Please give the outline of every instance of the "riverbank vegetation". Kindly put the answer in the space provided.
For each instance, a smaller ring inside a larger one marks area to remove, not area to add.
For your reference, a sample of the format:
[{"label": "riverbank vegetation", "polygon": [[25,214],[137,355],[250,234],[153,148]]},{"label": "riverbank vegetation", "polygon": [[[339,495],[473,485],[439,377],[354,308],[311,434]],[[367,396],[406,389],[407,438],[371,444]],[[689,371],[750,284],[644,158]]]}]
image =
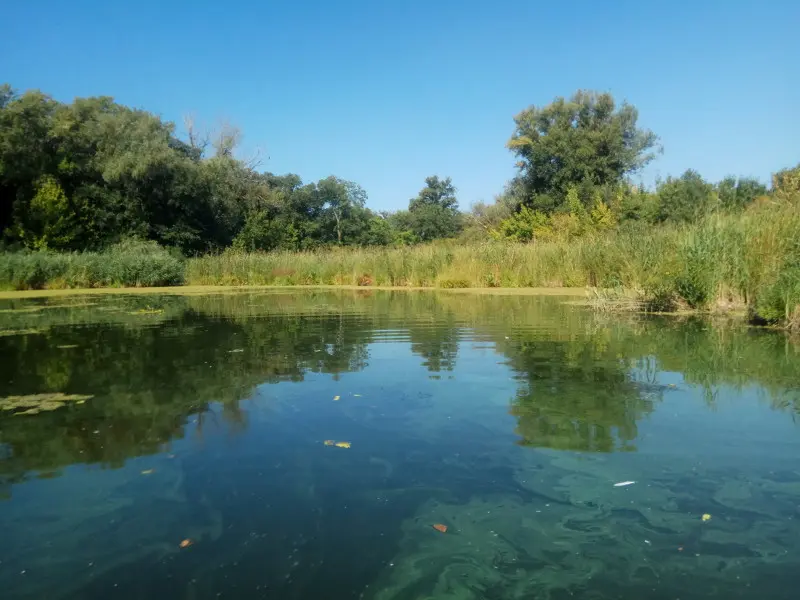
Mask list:
[{"label": "riverbank vegetation", "polygon": [[259,170],[259,159],[238,154],[239,130],[228,125],[205,131],[189,118],[181,130],[151,113],[123,106],[106,97],[78,99],[67,105],[35,90],[19,94],[5,85],[0,88],[0,266],[0,288],[12,289],[172,285],[315,285],[473,287],[588,286],[598,288],[604,306],[619,306],[621,298],[645,310],[743,308],[755,322],[800,326],[800,167],[776,171],[769,186],[749,177],[729,177],[713,184],[693,170],[657,182],[651,189],[635,183],[635,177],[660,151],[657,135],[638,126],[637,109],[606,94],[583,92],[517,114],[508,147],[517,159],[518,173],[492,203],[478,203],[468,213],[460,210],[455,186],[449,177],[430,176],[405,210],[378,213],[367,207],[367,193],[356,183],[332,176],[307,184],[294,174],[278,175]]}]

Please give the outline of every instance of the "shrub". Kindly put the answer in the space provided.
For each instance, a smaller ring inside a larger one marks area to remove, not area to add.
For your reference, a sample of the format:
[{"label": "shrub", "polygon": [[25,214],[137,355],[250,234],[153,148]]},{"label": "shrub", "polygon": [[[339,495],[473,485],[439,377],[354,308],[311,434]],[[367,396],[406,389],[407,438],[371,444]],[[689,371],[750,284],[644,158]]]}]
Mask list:
[{"label": "shrub", "polygon": [[182,284],[184,279],[184,259],[153,242],[125,241],[102,252],[58,253],[44,250],[0,254],[0,287],[19,290],[51,288],[132,287],[167,286]]}]

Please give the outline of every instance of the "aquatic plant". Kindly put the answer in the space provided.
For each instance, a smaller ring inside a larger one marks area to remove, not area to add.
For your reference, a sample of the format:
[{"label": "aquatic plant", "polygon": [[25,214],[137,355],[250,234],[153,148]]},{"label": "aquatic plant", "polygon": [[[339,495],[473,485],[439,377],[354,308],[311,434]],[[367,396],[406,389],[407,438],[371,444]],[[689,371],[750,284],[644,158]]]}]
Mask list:
[{"label": "aquatic plant", "polygon": [[4,398],[0,398],[0,410],[5,411],[11,411],[16,415],[34,415],[46,411],[52,411],[63,407],[71,403],[82,404],[93,397],[92,395],[87,395],[56,393],[41,393],[39,394],[16,396],[8,396]]}]

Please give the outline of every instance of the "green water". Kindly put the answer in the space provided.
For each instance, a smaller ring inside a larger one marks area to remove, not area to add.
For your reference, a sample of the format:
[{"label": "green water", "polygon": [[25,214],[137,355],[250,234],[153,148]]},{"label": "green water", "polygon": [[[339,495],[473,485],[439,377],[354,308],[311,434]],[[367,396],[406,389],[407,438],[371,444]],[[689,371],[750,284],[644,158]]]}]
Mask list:
[{"label": "green water", "polygon": [[[706,321],[597,315],[556,298],[391,292],[276,292],[186,296],[77,297],[0,302],[0,398],[57,392],[93,396],[24,415],[21,408],[0,413],[0,591],[3,599],[207,599],[226,598],[419,600],[424,599],[795,599],[800,546],[800,347],[781,334]],[[349,448],[325,444],[326,440],[351,443]]]}]

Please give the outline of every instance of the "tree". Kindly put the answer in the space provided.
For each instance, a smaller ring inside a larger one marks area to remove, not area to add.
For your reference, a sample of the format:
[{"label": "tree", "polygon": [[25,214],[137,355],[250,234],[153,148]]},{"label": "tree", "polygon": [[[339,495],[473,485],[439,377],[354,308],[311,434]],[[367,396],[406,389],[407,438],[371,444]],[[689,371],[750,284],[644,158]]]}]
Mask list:
[{"label": "tree", "polygon": [[720,205],[727,210],[738,210],[743,208],[752,203],[756,198],[766,195],[768,190],[766,186],[754,178],[737,178],[733,176],[726,177],[716,185],[716,191],[719,197]]},{"label": "tree", "polygon": [[409,201],[409,210],[411,211],[422,208],[426,206],[437,206],[444,209],[458,211],[458,205],[455,188],[450,177],[440,180],[439,176],[430,176],[425,179],[425,187],[419,192],[418,196]]},{"label": "tree", "polygon": [[569,99],[559,98],[545,107],[530,106],[514,118],[516,128],[507,146],[517,155],[519,172],[515,185],[521,189],[525,204],[551,211],[563,202],[570,186],[607,186],[619,183],[627,176],[639,170],[653,159],[658,138],[653,132],[637,127],[638,111],[626,102],[617,108],[613,97],[607,93],[579,91]]},{"label": "tree", "polygon": [[779,199],[790,199],[800,197],[800,164],[792,168],[783,169],[772,175],[772,186],[773,192]]},{"label": "tree", "polygon": [[421,241],[429,241],[440,238],[453,237],[461,231],[463,223],[462,216],[458,209],[458,204],[455,189],[450,178],[441,179],[437,176],[430,176],[425,179],[426,185],[417,196],[409,201],[409,207],[406,219],[408,229]]},{"label": "tree", "polygon": [[18,227],[19,235],[27,246],[36,249],[64,250],[69,248],[79,233],[76,223],[75,213],[62,188],[54,178],[47,176],[39,182],[36,193],[30,202],[29,209],[25,215],[25,224]]},{"label": "tree", "polygon": [[343,232],[346,225],[345,221],[352,218],[359,210],[364,208],[367,198],[366,192],[356,183],[339,179],[333,176],[320,181],[317,186],[325,212],[333,218],[336,241],[341,246],[343,242]]},{"label": "tree", "polygon": [[659,183],[657,187],[658,207],[656,215],[656,221],[691,222],[712,211],[715,207],[718,201],[713,185],[705,181],[700,174],[690,169],[678,178],[668,177],[666,181]]}]

